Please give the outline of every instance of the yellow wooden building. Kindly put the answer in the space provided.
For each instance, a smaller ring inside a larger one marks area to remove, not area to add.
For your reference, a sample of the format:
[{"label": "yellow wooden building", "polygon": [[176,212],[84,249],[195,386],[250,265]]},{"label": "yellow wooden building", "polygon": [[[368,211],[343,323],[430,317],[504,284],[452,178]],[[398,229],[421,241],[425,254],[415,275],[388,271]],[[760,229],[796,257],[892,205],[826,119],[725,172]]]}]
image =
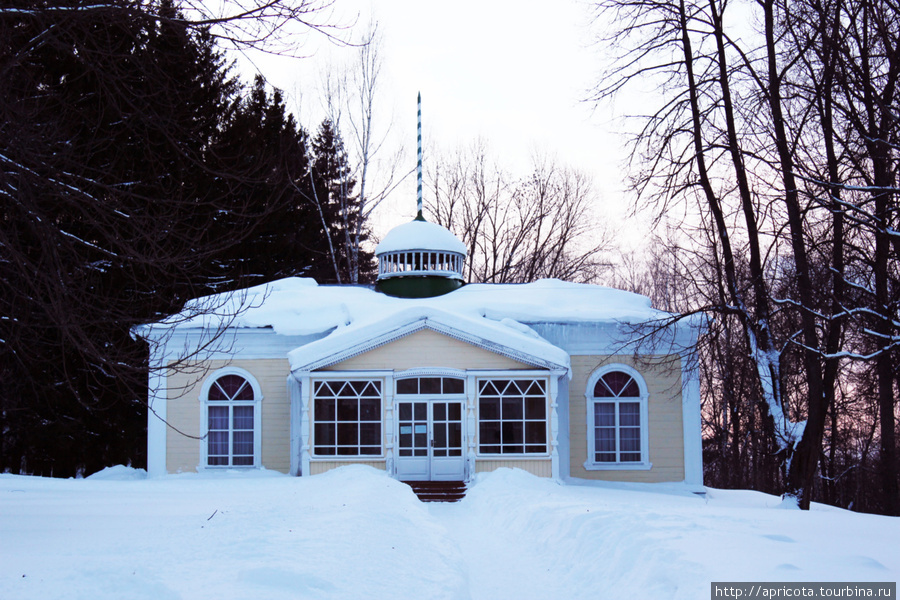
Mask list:
[{"label": "yellow wooden building", "polygon": [[384,469],[400,480],[468,480],[479,472],[505,467],[521,468],[538,476],[636,482],[681,482],[698,489],[702,484],[699,382],[693,359],[698,327],[696,321],[680,320],[652,308],[646,297],[599,286],[546,280],[520,285],[462,284],[465,247],[446,229],[419,219],[393,230],[378,247],[379,281],[375,286],[327,286],[296,277],[231,294],[198,300],[175,318],[137,329],[151,344],[154,369],[150,387],[148,431],[148,466],[150,475],[191,471],[265,468],[308,477],[352,462]]}]

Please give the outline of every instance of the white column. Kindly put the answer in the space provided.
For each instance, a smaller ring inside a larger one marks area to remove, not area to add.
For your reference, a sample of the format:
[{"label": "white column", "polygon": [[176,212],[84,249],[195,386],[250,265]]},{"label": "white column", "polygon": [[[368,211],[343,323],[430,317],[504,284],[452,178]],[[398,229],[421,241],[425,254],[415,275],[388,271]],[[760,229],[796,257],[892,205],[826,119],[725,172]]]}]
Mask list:
[{"label": "white column", "polygon": [[303,474],[301,470],[302,426],[302,387],[299,381],[291,374],[288,374],[286,383],[288,390],[288,396],[290,400],[290,475],[299,476]]},{"label": "white column", "polygon": [[701,412],[699,368],[696,363],[696,356],[692,360],[686,356],[682,356],[681,360],[682,374],[682,396],[684,452],[684,483],[702,490],[703,484],[702,443]]},{"label": "white column", "polygon": [[162,476],[167,473],[166,464],[167,442],[167,378],[160,361],[150,371],[148,382],[147,448],[147,464],[148,476],[153,477]]},{"label": "white column", "polygon": [[561,477],[560,470],[559,443],[558,439],[559,429],[559,419],[557,398],[558,396],[558,384],[559,374],[554,372],[550,374],[549,383],[549,395],[551,411],[550,416],[551,472],[553,479],[559,480]]},{"label": "white column", "polygon": [[310,376],[307,374],[300,378],[301,414],[300,425],[301,453],[301,475],[306,476],[310,475],[310,404],[312,393]]},{"label": "white column", "polygon": [[386,462],[385,466],[387,473],[393,476],[395,475],[394,466],[394,450],[398,442],[396,435],[394,424],[395,419],[393,389],[393,376],[388,376],[384,379],[382,396],[384,404],[383,416],[384,438],[386,441],[386,453],[385,451]]},{"label": "white column", "polygon": [[477,423],[476,419],[477,397],[477,383],[475,375],[471,374],[467,374],[466,381],[466,435],[468,448],[467,455],[467,479],[473,478],[476,473],[476,431]]}]

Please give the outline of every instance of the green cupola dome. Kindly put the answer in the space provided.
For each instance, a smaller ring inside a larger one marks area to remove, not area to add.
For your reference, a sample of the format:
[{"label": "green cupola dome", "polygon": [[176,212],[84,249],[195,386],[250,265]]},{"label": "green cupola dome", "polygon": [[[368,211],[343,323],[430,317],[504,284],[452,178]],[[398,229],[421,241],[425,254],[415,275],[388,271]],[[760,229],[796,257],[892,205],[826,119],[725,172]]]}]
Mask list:
[{"label": "green cupola dome", "polygon": [[445,227],[425,221],[420,214],[415,220],[392,229],[376,248],[375,253],[378,263],[378,274],[376,289],[388,295],[407,298],[418,298],[438,296],[454,290],[464,285],[463,269],[466,256],[466,249],[463,243]]}]

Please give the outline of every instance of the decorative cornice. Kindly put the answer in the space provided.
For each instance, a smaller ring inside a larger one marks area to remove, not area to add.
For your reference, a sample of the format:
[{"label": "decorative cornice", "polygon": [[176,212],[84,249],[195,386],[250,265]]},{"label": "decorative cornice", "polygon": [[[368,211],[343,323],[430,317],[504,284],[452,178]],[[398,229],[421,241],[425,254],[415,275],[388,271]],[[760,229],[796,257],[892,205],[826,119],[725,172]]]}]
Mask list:
[{"label": "decorative cornice", "polygon": [[322,357],[303,365],[292,367],[292,371],[296,376],[336,364],[365,353],[422,330],[428,329],[460,341],[525,364],[554,371],[569,371],[569,365],[559,364],[473,334],[426,316],[338,351]]}]

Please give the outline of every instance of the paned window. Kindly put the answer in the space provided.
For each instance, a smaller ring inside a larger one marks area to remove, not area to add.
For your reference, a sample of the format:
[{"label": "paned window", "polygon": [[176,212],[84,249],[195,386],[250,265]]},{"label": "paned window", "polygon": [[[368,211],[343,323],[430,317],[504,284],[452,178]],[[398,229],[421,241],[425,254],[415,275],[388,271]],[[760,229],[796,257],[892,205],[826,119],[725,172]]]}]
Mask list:
[{"label": "paned window", "polygon": [[451,377],[413,377],[411,378],[398,379],[396,383],[398,395],[412,395],[425,394],[430,395],[465,394],[465,380],[461,378]]},{"label": "paned window", "polygon": [[547,454],[547,382],[542,379],[485,379],[478,381],[479,452],[485,454]]},{"label": "paned window", "polygon": [[334,380],[330,381],[317,381],[313,383],[314,406],[313,410],[314,430],[314,453],[318,456],[362,456],[382,454],[382,383],[378,380]]},{"label": "paned window", "polygon": [[589,447],[592,455],[590,459],[595,465],[639,463],[645,461],[644,435],[646,398],[642,397],[641,388],[633,375],[621,370],[610,370],[597,377],[590,394],[589,413],[591,420]]},{"label": "paned window", "polygon": [[219,377],[210,386],[206,400],[207,422],[208,432],[206,440],[207,446],[207,466],[255,466],[255,438],[256,400],[253,387],[245,377],[237,374],[227,374]]}]

